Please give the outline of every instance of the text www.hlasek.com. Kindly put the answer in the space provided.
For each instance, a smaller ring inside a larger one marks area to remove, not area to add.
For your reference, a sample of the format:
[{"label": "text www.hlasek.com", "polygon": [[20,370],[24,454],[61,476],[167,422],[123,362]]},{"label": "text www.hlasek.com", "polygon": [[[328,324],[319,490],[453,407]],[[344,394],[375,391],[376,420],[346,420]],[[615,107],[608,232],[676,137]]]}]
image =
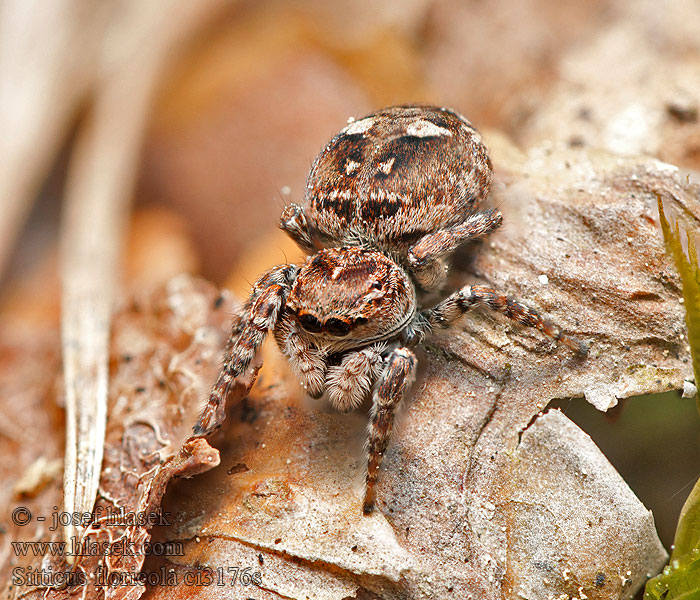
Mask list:
[{"label": "text www.hlasek.com", "polygon": [[106,541],[100,541],[88,538],[81,541],[74,537],[69,543],[62,541],[11,541],[13,552],[16,556],[29,556],[42,557],[48,555],[56,557],[69,555],[74,556],[137,556],[141,555],[184,556],[184,547],[182,542],[148,542],[136,544],[128,540]]}]

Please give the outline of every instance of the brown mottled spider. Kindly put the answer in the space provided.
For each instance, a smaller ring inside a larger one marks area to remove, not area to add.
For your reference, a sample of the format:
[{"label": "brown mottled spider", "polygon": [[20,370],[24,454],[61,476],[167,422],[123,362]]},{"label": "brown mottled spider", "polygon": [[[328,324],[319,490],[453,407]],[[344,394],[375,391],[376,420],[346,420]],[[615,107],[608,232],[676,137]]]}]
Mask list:
[{"label": "brown mottled spider", "polygon": [[492,232],[503,222],[499,210],[476,210],[491,188],[491,164],[481,136],[467,120],[449,109],[423,106],[390,107],[349,124],[324,148],[310,169],[303,205],[291,204],[282,211],[281,226],[310,255],[303,265],[281,265],[267,271],[256,283],[230,336],[222,370],[195,429],[195,435],[207,434],[221,424],[226,396],[234,380],[245,372],[269,330],[273,330],[277,344],[289,360],[291,368],[310,395],[318,397],[325,393],[332,405],[343,412],[358,407],[370,393],[373,403],[370,417],[364,514],[374,509],[379,466],[389,440],[396,410],[415,376],[416,358],[412,350],[432,329],[452,327],[472,306],[483,305],[584,353],[585,346],[529,308],[486,286],[465,286],[431,308],[420,308],[419,301],[444,283],[448,257],[459,245]]}]

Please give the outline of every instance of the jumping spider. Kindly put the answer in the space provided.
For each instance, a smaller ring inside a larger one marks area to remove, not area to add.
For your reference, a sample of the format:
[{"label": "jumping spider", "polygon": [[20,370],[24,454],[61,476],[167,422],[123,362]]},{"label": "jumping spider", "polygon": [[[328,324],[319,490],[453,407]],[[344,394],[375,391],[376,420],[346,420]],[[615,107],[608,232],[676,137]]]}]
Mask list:
[{"label": "jumping spider", "polygon": [[234,380],[245,372],[270,329],[303,387],[315,398],[325,393],[333,406],[343,412],[358,407],[371,392],[373,404],[370,417],[364,513],[370,513],[375,506],[377,473],[389,440],[395,412],[415,376],[416,358],[412,350],[432,329],[452,327],[471,307],[481,304],[585,354],[585,346],[531,309],[495,290],[481,285],[465,286],[431,308],[421,308],[420,302],[444,283],[448,256],[461,244],[490,233],[503,223],[499,210],[477,210],[490,191],[491,163],[481,136],[468,121],[450,109],[424,106],[390,107],[348,124],[318,155],[309,174],[303,204],[289,204],[282,213],[280,226],[311,256],[300,266],[290,264],[274,267],[260,277],[231,332],[222,369],[194,431],[197,436],[209,433],[222,422],[225,399]]}]

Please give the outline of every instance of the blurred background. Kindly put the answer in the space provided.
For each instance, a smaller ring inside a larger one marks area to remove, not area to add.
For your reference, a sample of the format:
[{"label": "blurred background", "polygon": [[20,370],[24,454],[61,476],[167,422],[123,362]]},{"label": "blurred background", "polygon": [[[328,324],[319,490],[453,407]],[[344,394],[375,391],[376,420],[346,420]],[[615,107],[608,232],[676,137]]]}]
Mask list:
[{"label": "blurred background", "polygon": [[[114,279],[114,302],[143,293],[182,271],[199,274],[244,296],[251,281],[267,266],[299,258],[299,252],[276,227],[282,204],[303,197],[305,178],[314,156],[348,120],[389,104],[426,102],[453,107],[468,117],[489,140],[506,138],[522,150],[541,145],[606,149],[625,154],[647,154],[675,164],[691,175],[700,171],[700,4],[693,0],[626,0],[486,2],[482,0],[335,0],[238,1],[232,0],[106,0],[0,0],[0,328],[8,335],[56,338],[60,319],[60,279],[71,276],[71,265],[88,257],[97,273]],[[606,416],[579,399],[562,399],[556,403],[588,432],[654,515],[664,544],[670,546],[679,509],[700,473],[699,421],[694,401],[675,393],[629,400]]]}]

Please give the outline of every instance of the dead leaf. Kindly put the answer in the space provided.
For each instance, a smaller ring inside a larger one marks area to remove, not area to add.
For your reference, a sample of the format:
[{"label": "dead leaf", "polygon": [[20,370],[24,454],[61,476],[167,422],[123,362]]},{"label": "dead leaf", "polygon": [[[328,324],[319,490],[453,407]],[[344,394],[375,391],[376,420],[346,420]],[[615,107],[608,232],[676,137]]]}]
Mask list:
[{"label": "dead leaf", "polygon": [[[587,152],[519,154],[494,138],[490,140],[500,171],[495,199],[506,215],[506,226],[480,246],[467,249],[456,260],[451,282],[477,280],[492,284],[533,305],[592,346],[586,359],[499,318],[475,311],[459,329],[430,339],[419,356],[421,369],[384,462],[379,494],[379,512],[362,517],[365,412],[344,416],[308,403],[273,346],[267,346],[258,382],[244,403],[232,396],[224,429],[211,440],[221,455],[202,440],[189,440],[190,430],[215,375],[234,303],[188,276],[177,277],[152,295],[138,294],[115,318],[111,357],[110,413],[99,507],[148,512],[157,509],[169,480],[220,467],[181,482],[166,498],[164,513],[173,526],[158,527],[154,541],[168,543],[169,556],[150,557],[146,571],[155,583],[145,588],[132,579],[141,568],[144,556],[84,557],[79,567],[89,573],[101,564],[106,573],[131,579],[100,591],[117,598],[136,598],[147,588],[149,597],[216,596],[219,586],[185,584],[193,577],[246,572],[248,579],[226,587],[235,597],[244,588],[249,597],[349,597],[409,598],[452,593],[462,597],[496,598],[546,589],[553,594],[584,592],[589,598],[619,598],[629,595],[666,559],[649,515],[591,442],[562,415],[537,416],[553,398],[586,394],[601,407],[627,395],[681,388],[690,371],[677,278],[665,257],[654,206],[658,192],[683,220],[694,221],[700,213],[696,188],[682,182],[673,168],[658,161]],[[9,582],[13,567],[66,570],[63,560],[14,556],[8,541],[59,540],[59,533],[35,521],[23,528],[6,523],[3,581]],[[17,403],[13,372],[29,381],[47,368],[37,366],[41,355],[53,347],[52,373],[57,373],[55,340],[15,355],[4,349],[4,412]],[[36,441],[19,454],[15,480],[39,457],[60,458],[59,428],[46,421],[16,428]],[[129,542],[140,548],[152,543],[147,526],[105,526],[87,535],[94,542]],[[22,402],[31,414],[56,414],[55,385],[43,377]],[[50,515],[61,494],[55,481],[25,502],[35,515]],[[18,585],[7,588],[16,597],[40,596],[46,590]],[[9,432],[5,454],[15,453],[23,438]],[[17,370],[20,355],[30,371]],[[250,380],[235,391],[241,399]],[[54,590],[48,597],[65,597],[65,591]],[[88,598],[102,595],[88,586]],[[28,417],[12,414],[10,423]]]},{"label": "dead leaf", "polygon": [[[696,187],[684,184],[673,167],[645,158],[622,158],[604,153],[570,152],[550,155],[537,149],[527,157],[491,141],[501,169],[496,199],[506,216],[506,226],[481,245],[462,252],[452,280],[476,280],[493,285],[536,307],[592,346],[588,358],[577,357],[535,333],[488,314],[474,312],[460,330],[432,337],[420,356],[421,370],[383,466],[378,513],[362,518],[364,413],[343,416],[304,402],[280,358],[268,347],[262,374],[245,403],[234,408],[215,444],[220,447],[222,466],[177,487],[166,504],[177,519],[172,528],[158,532],[166,541],[183,543],[183,556],[170,556],[164,564],[181,574],[235,567],[260,576],[261,588],[238,585],[237,591],[254,597],[417,598],[429,595],[481,598],[571,596],[601,599],[629,597],[664,563],[666,555],[656,535],[652,517],[587,436],[559,412],[541,414],[552,398],[585,395],[602,410],[629,395],[681,388],[690,371],[677,278],[665,256],[655,209],[657,191],[689,219],[700,213]],[[152,587],[148,598],[179,597],[169,587]],[[213,593],[204,586],[191,591],[204,599]],[[310,580],[322,586],[309,595]]]},{"label": "dead leaf", "polygon": [[[203,440],[189,440],[192,427],[218,365],[219,356],[234,305],[230,296],[218,294],[210,285],[183,275],[175,278],[153,294],[136,297],[115,316],[110,365],[109,417],[96,514],[80,541],[82,549],[99,548],[95,555],[78,557],[72,573],[98,574],[85,590],[87,598],[139,598],[144,588],[137,578],[149,547],[151,521],[168,522],[169,516],[158,513],[163,493],[172,477],[190,477],[218,465],[218,453]],[[57,413],[56,392],[59,388],[56,333],[37,348],[26,345],[13,352],[5,339],[0,380],[2,409],[17,432],[3,446],[3,456],[16,456],[14,470],[8,470],[5,481],[21,479],[39,455],[48,460],[62,455],[62,428],[49,419],[37,419],[37,415],[49,415]],[[61,505],[61,482],[54,480],[28,499],[3,498],[3,559],[0,578],[7,597],[66,598],[70,591],[54,589],[45,595],[52,571],[59,573],[71,572],[65,560],[66,549],[40,556],[19,556],[9,542],[36,541],[62,542],[62,526],[50,531],[54,513]],[[34,517],[28,525],[20,526],[9,521],[13,509],[26,506]],[[28,574],[33,570],[49,574],[44,582],[34,585]],[[120,585],[100,588],[99,582],[122,581]],[[24,583],[12,583],[12,577],[24,577]],[[38,385],[22,388],[35,379]],[[25,410],[16,412],[17,401]],[[43,357],[49,350],[52,362]]]}]

